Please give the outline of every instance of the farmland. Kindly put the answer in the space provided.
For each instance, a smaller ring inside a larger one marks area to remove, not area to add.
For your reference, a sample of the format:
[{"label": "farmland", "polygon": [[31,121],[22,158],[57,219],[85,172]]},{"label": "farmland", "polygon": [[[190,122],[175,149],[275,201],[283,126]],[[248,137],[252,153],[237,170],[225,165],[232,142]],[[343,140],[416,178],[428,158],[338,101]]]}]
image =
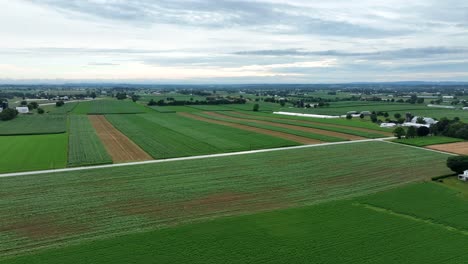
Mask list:
[{"label": "farmland", "polygon": [[0,121],[0,135],[27,135],[50,134],[62,133],[66,132],[66,115],[51,115],[45,114],[43,115],[21,115],[15,119],[7,122]]},{"label": "farmland", "polygon": [[[277,263],[419,263],[462,263],[468,256],[464,248],[467,238],[467,226],[464,220],[467,216],[462,214],[454,221],[453,217],[446,221],[444,216],[450,216],[466,207],[468,202],[457,197],[455,192],[432,183],[411,186],[369,196],[341,201],[333,201],[316,205],[236,217],[223,218],[200,223],[188,224],[172,228],[125,235],[114,238],[95,241],[58,249],[53,249],[15,259],[7,260],[3,263],[44,263],[86,263],[89,258],[100,263],[123,263],[132,262],[145,263],[153,261],[159,263],[244,263],[248,262]],[[425,210],[431,206],[442,210],[434,220],[432,213]],[[375,199],[375,204],[390,206],[392,210],[365,203]],[[453,202],[449,208],[444,208],[443,200]],[[396,198],[400,200],[396,205],[389,202]],[[431,193],[431,199],[426,201],[427,193]],[[427,248],[437,248],[437,250],[427,250]]]},{"label": "farmland", "polygon": [[109,115],[105,117],[118,129],[131,139],[154,158],[164,158],[207,154],[212,153],[229,152],[262,148],[266,148],[297,145],[296,143],[282,139],[241,130],[214,124],[207,123],[183,117],[177,114],[163,114],[151,113],[153,114],[131,115]]},{"label": "farmland", "polygon": [[440,144],[444,144],[458,142],[464,141],[460,139],[441,136],[432,136],[430,137],[426,137],[410,138],[406,138],[394,140],[394,142],[421,147],[432,145]]},{"label": "farmland", "polygon": [[92,100],[94,101],[81,102],[73,109],[72,113],[77,114],[121,114],[144,113],[150,111],[149,109],[139,104],[134,103],[131,101],[106,100]]},{"label": "farmland", "polygon": [[[306,205],[367,194],[448,173],[445,163],[447,155],[381,142],[369,142],[252,154],[246,155],[113,168],[42,175],[13,178],[1,178],[0,201],[0,256],[61,244],[66,245],[73,240],[104,238],[111,235],[127,233],[226,215],[235,215],[275,209]],[[334,210],[335,214],[342,214],[341,210]]]},{"label": "farmland", "polygon": [[68,156],[68,166],[78,166],[95,164],[112,163],[112,159],[111,159],[97,135],[87,116],[81,115],[70,115],[70,124]]},{"label": "farmland", "polygon": [[0,153],[2,153],[2,157],[0,160],[0,172],[3,173],[21,171],[46,169],[61,168],[65,167],[67,163],[67,134],[53,134],[51,135],[15,136],[0,136]]}]

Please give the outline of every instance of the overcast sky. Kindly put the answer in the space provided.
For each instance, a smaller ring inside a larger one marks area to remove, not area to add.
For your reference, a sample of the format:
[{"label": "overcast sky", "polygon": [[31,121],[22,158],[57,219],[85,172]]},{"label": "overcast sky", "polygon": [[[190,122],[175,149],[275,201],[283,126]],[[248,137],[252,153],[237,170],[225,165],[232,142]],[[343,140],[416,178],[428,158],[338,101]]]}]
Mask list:
[{"label": "overcast sky", "polygon": [[468,81],[468,0],[362,0],[358,1],[342,0],[292,0],[288,1],[272,0],[258,1],[186,0],[0,0],[0,79],[37,79],[146,81],[166,83],[301,83],[420,80],[425,81]]}]

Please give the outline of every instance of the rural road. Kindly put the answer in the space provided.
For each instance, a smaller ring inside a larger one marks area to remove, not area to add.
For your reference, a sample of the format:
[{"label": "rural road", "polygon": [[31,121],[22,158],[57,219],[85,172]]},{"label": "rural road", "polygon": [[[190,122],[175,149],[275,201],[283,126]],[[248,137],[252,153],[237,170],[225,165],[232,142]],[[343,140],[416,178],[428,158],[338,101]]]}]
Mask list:
[{"label": "rural road", "polygon": [[406,147],[422,149],[428,151],[451,155],[457,155],[440,151],[418,147],[407,145],[390,142],[385,140],[397,139],[394,137],[389,137],[387,138],[371,139],[326,143],[310,145],[305,145],[288,147],[265,149],[236,152],[214,154],[195,156],[175,158],[134,162],[113,164],[111,164],[68,168],[47,170],[32,171],[0,174],[0,178],[7,177],[14,177],[45,174],[52,173],[67,172],[87,170],[129,166],[160,163],[178,161],[193,160],[209,158],[232,156],[268,152],[297,149],[318,147],[335,145],[352,144],[357,143],[379,141],[391,144],[397,144],[401,146],[406,146]]}]

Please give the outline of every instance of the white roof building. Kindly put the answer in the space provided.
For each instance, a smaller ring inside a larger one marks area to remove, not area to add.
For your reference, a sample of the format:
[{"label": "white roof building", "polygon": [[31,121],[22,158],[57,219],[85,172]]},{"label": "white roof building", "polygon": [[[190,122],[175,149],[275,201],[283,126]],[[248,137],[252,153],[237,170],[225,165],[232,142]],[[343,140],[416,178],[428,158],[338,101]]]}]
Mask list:
[{"label": "white roof building", "polygon": [[385,128],[392,128],[396,126],[396,123],[382,123],[381,122],[380,127]]},{"label": "white roof building", "polygon": [[16,109],[18,112],[19,113],[24,114],[29,113],[29,108],[27,107],[16,107]]},{"label": "white roof building", "polygon": [[458,179],[464,181],[468,181],[468,170],[465,170],[463,174],[459,174]]}]

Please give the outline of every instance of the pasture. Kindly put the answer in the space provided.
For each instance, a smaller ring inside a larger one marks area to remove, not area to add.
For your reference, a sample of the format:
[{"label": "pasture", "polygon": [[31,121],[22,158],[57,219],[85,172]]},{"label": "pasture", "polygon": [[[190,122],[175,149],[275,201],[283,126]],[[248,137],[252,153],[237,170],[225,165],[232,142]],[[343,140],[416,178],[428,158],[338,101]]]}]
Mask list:
[{"label": "pasture", "polygon": [[0,153],[2,153],[2,157],[0,160],[0,173],[49,169],[60,168],[64,168],[67,163],[67,134],[52,134],[50,135],[12,136],[0,136]]},{"label": "pasture", "polygon": [[141,113],[145,113],[151,110],[142,105],[133,102],[128,100],[106,99],[102,100],[96,100],[84,102],[80,102],[73,110],[72,113],[77,114],[124,114]]},{"label": "pasture", "polygon": [[[188,222],[199,221],[229,215],[235,215],[314,204],[337,199],[349,198],[379,191],[449,173],[445,165],[447,155],[383,142],[367,142],[261,153],[245,155],[101,169],[9,178],[0,178],[0,259],[23,252],[57,246],[64,246],[81,241],[100,239],[119,234],[139,232]],[[310,214],[322,217],[332,213],[343,221],[351,220],[339,206],[325,206],[331,210]],[[334,225],[335,227],[354,232],[350,225]],[[362,236],[350,234],[350,244],[356,245],[355,239]],[[294,225],[286,225],[292,227],[291,234],[303,233],[301,228],[295,230]],[[388,225],[377,218],[375,225]],[[382,238],[371,231],[370,237]],[[153,243],[162,243],[163,240],[155,239]],[[344,243],[343,250],[347,250],[348,243]],[[394,232],[399,229],[392,228],[388,232]],[[174,239],[179,243],[186,240]],[[319,228],[318,223],[310,225]],[[322,224],[329,221],[321,219]],[[378,214],[370,218],[375,220]],[[394,226],[390,220],[388,226]],[[133,244],[128,239],[128,246]]]},{"label": "pasture", "polygon": [[65,133],[67,129],[67,119],[66,115],[51,115],[47,114],[41,115],[36,114],[34,115],[20,115],[16,118],[12,120],[8,121],[0,121],[0,135],[31,135],[50,134]]},{"label": "pasture", "polygon": [[81,115],[71,115],[70,117],[68,151],[68,166],[78,166],[98,164],[112,163],[112,160],[96,133],[87,116]]},{"label": "pasture", "polygon": [[118,129],[148,153],[155,159],[228,152],[276,147],[297,145],[297,143],[274,137],[250,132],[239,129],[204,122],[184,117],[177,114],[166,114],[150,113],[152,114],[132,115],[109,115],[105,117]]},{"label": "pasture", "polygon": [[460,142],[464,141],[461,139],[454,138],[441,136],[429,136],[427,137],[406,138],[405,138],[393,140],[393,142],[395,142],[410,145],[421,147],[432,145],[441,144]]}]

